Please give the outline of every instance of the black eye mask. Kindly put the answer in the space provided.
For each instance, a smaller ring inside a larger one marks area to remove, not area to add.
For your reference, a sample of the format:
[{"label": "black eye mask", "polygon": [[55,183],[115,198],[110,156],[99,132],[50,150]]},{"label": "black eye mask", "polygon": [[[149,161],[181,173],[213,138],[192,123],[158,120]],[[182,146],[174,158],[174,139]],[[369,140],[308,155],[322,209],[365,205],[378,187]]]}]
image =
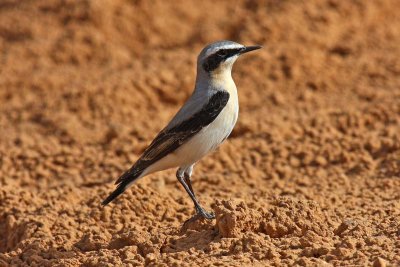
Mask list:
[{"label": "black eye mask", "polygon": [[234,48],[232,49],[222,49],[211,55],[206,58],[203,64],[203,67],[205,71],[209,72],[214,70],[223,62],[230,57],[231,57],[238,54],[242,51],[242,48]]}]

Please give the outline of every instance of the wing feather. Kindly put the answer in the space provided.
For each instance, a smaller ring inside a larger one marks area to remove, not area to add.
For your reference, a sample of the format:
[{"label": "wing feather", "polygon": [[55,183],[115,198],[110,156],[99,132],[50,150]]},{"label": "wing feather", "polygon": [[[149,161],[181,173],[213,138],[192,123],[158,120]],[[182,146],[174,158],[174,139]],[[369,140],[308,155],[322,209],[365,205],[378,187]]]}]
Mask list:
[{"label": "wing feather", "polygon": [[202,109],[195,113],[190,117],[171,128],[166,128],[161,131],[152,142],[135,164],[127,171],[118,178],[116,182],[118,193],[110,195],[103,203],[107,204],[123,192],[125,187],[139,177],[142,172],[148,167],[162,158],[173,152],[197,133],[214,121],[227,104],[229,99],[229,93],[225,91],[218,91],[211,96],[207,104],[204,105]]},{"label": "wing feather", "polygon": [[154,140],[145,151],[141,157],[132,168],[144,166],[147,167],[157,161],[174,151],[202,129],[207,126],[216,119],[216,118],[226,105],[229,99],[229,93],[225,91],[219,91],[211,96],[209,102],[199,111],[186,120],[167,130],[167,128],[160,132]]}]

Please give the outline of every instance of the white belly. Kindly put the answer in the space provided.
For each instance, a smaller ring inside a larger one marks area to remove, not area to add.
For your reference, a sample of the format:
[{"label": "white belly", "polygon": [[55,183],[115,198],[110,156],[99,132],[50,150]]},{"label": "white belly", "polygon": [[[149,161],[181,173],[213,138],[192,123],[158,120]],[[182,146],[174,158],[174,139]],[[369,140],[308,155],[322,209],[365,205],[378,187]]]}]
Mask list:
[{"label": "white belly", "polygon": [[221,112],[218,116],[211,124],[204,128],[198,133],[176,150],[148,168],[143,174],[142,176],[158,171],[176,167],[186,167],[195,163],[207,154],[214,150],[229,136],[233,129],[238,117],[238,111],[237,96],[233,96],[228,102],[226,107]]},{"label": "white belly", "polygon": [[232,131],[237,120],[238,114],[237,110],[236,112],[228,109],[224,109],[218,117],[209,125],[203,129],[197,134],[193,137],[183,146],[176,150],[176,155],[182,158],[180,166],[190,165],[196,162],[209,153],[213,151],[229,136]]}]

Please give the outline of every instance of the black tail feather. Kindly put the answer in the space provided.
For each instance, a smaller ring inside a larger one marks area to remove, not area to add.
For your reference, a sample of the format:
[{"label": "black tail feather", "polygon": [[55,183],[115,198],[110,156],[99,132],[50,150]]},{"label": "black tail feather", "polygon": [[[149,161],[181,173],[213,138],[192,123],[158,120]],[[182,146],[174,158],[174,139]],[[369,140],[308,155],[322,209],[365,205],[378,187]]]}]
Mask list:
[{"label": "black tail feather", "polygon": [[124,192],[129,186],[129,184],[132,184],[135,180],[139,178],[142,172],[137,169],[132,167],[131,169],[127,171],[119,177],[116,183],[117,184],[118,184],[116,189],[102,202],[103,207],[112,201]]},{"label": "black tail feather", "polygon": [[143,169],[137,167],[137,162],[135,165],[130,168],[130,169],[125,172],[117,179],[115,183],[116,185],[124,182],[125,181],[129,180],[133,181],[134,180],[142,173]]},{"label": "black tail feather", "polygon": [[129,170],[125,172],[116,180],[115,185],[118,185],[119,184],[125,180],[130,176],[131,176],[131,169],[129,169]]},{"label": "black tail feather", "polygon": [[124,183],[122,183],[117,186],[117,187],[102,203],[103,207],[104,206],[108,204],[124,192],[126,188],[126,184]]}]

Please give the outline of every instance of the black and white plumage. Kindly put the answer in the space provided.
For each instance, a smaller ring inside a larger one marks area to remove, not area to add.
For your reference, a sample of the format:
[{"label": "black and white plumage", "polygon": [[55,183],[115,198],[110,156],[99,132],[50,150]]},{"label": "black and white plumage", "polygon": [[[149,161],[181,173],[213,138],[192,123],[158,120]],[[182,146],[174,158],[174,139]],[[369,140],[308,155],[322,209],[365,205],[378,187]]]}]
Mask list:
[{"label": "black and white plumage", "polygon": [[116,180],[117,188],[101,204],[106,205],[125,191],[133,182],[142,177],[155,172],[171,168],[178,167],[177,178],[194,202],[197,214],[209,219],[213,218],[213,215],[208,213],[201,207],[196,198],[190,180],[194,164],[208,153],[216,149],[230,134],[237,120],[239,109],[237,91],[231,75],[232,65],[241,54],[260,48],[260,46],[246,46],[230,41],[221,41],[207,45],[198,56],[196,86],[192,95],[169,123],[156,137],[133,166]]}]

